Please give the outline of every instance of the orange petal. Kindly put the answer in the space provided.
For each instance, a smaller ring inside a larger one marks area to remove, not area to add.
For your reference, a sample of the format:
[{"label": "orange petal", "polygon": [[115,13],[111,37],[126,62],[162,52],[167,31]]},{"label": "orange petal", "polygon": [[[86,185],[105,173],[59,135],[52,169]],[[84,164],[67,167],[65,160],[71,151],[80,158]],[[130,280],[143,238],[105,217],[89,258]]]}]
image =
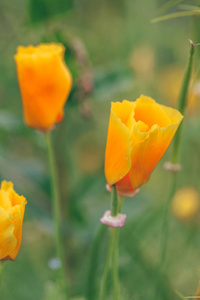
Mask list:
[{"label": "orange petal", "polygon": [[[148,180],[151,173],[155,167],[166,151],[181,121],[183,117],[177,110],[157,104],[153,99],[147,99],[146,97],[143,102],[143,97],[139,101],[139,107],[141,110],[138,114],[137,99],[135,109],[136,113],[134,117],[139,118],[137,121],[141,120],[150,126],[152,126],[150,130],[146,132],[140,132],[138,128],[134,128],[132,136],[133,145],[131,154],[132,166],[129,172],[130,179],[132,186],[134,190],[136,189]],[[147,106],[150,113],[153,111],[152,115],[148,117],[146,106]],[[153,122],[153,116],[155,120],[155,125]],[[144,105],[144,109],[141,109]],[[138,134],[133,134],[136,132]]]},{"label": "orange petal", "polygon": [[135,103],[127,100],[123,100],[122,102],[117,102],[113,103],[112,101],[111,106],[111,111],[113,111],[115,113],[116,117],[120,119],[123,124],[128,128],[131,133],[134,125],[133,122],[134,121],[133,119]]},{"label": "orange petal", "polygon": [[112,103],[109,124],[107,139],[106,151],[105,156],[105,176],[107,181],[109,185],[113,185],[125,176],[128,172],[131,166],[131,161],[130,157],[132,140],[131,142],[131,127],[133,127],[133,124],[131,124],[130,118],[133,114],[133,104],[130,106],[128,101],[123,101],[122,103],[116,102],[117,103]]},{"label": "orange petal", "polygon": [[167,109],[168,108],[164,106],[159,104],[153,99],[152,98],[147,96],[142,95],[136,100],[135,105],[134,114],[134,118],[136,122],[141,121],[146,124],[150,129],[153,125],[157,124],[160,127],[166,127],[170,125],[171,123],[170,117],[169,116],[167,112],[166,114]]}]

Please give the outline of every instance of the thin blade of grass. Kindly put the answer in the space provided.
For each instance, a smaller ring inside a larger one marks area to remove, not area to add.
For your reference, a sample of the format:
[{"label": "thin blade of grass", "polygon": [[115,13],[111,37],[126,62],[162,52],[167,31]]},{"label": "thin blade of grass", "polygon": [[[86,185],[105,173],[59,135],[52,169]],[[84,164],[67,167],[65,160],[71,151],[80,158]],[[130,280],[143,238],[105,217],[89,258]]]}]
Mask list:
[{"label": "thin blade of grass", "polygon": [[188,11],[199,10],[200,8],[200,7],[196,6],[188,5],[184,4],[180,4],[182,5],[179,5],[179,9]]},{"label": "thin blade of grass", "polygon": [[171,8],[172,8],[178,4],[179,3],[183,2],[183,0],[169,0],[169,1],[162,5],[158,10],[158,14],[161,14],[167,11]]},{"label": "thin blade of grass", "polygon": [[182,11],[170,14],[169,14],[155,18],[150,21],[150,23],[155,23],[168,20],[171,19],[182,17],[191,16],[200,15],[200,8],[199,10],[187,11]]}]

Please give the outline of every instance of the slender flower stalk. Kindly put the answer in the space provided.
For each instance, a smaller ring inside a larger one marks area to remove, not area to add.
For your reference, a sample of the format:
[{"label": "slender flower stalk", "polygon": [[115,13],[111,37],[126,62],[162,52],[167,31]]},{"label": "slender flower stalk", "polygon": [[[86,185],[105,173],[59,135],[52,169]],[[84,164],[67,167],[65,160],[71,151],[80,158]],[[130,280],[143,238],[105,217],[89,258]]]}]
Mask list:
[{"label": "slender flower stalk", "polygon": [[113,291],[113,300],[118,300],[120,297],[119,281],[118,268],[118,250],[119,232],[119,228],[115,228],[114,230],[115,230],[113,234],[114,235],[113,240],[114,238],[113,245],[112,263],[112,273]]},{"label": "slender flower stalk", "polygon": [[124,200],[125,197],[120,195],[118,195],[118,213],[121,213],[122,207]]},{"label": "slender flower stalk", "polygon": [[[114,300],[118,300],[120,297],[119,281],[118,268],[118,254],[119,234],[120,230],[119,228],[115,228],[114,237],[113,255],[112,260],[112,271],[113,289],[113,298]],[[118,213],[120,213],[121,212],[124,199],[124,197],[119,195],[118,196]]]},{"label": "slender flower stalk", "polygon": [[101,284],[100,293],[100,300],[105,300],[106,298],[107,285],[109,272],[111,260],[113,252],[114,240],[115,236],[114,234],[115,232],[115,228],[110,228],[110,232],[109,243],[108,247],[106,260],[104,268],[104,271]]},{"label": "slender flower stalk", "polygon": [[116,187],[117,186],[113,185],[111,195],[111,216],[115,217],[116,215],[117,217],[118,209],[118,203],[117,194]]},{"label": "slender flower stalk", "polygon": [[48,155],[49,164],[51,180],[52,198],[53,211],[54,227],[54,232],[56,247],[56,256],[60,263],[60,268],[59,277],[61,285],[61,286],[67,297],[68,299],[68,290],[66,274],[65,267],[63,249],[61,233],[61,226],[60,205],[60,198],[58,184],[58,183],[55,160],[52,144],[50,132],[46,132],[45,135],[46,146]]},{"label": "slender flower stalk", "polygon": [[[90,258],[90,264],[87,283],[88,281],[86,292],[86,298],[87,300],[91,300],[95,299],[95,295],[96,287],[95,289],[96,278],[97,268],[98,258],[98,254],[100,250],[100,246],[103,238],[107,229],[102,223],[99,228],[95,239],[93,244],[91,253]],[[114,248],[116,251],[113,255],[113,262],[117,268],[118,252],[118,240],[119,230],[120,229],[116,228],[115,233],[115,238],[114,242],[115,246]],[[105,298],[104,294],[106,291],[107,275],[105,275],[103,281],[102,279],[101,292],[101,297]],[[118,213],[122,212],[121,211],[122,206],[124,198],[124,196],[122,196],[118,195]],[[116,208],[116,194],[114,189],[112,192],[111,198],[112,197],[114,196],[113,210],[117,209]],[[113,281],[113,285],[118,281],[115,279],[119,277],[116,275],[118,271],[115,272],[116,267],[113,267],[113,278],[115,278]],[[108,259],[107,266],[105,269],[104,273],[108,274],[109,270],[109,263],[110,259]],[[109,229],[112,230],[112,235],[114,227]],[[109,253],[108,257],[112,253],[108,251]],[[115,260],[114,262],[114,258],[115,256]],[[105,284],[105,289],[104,287]]]},{"label": "slender flower stalk", "polygon": [[[179,96],[178,100],[177,109],[184,115],[187,104],[188,92],[189,84],[192,71],[193,58],[194,54],[194,46],[195,46],[191,40],[190,43],[191,45],[189,57],[186,67],[185,72],[183,79],[182,85]],[[175,135],[173,142],[172,154],[171,161],[173,164],[177,164],[179,159],[180,143],[181,136],[182,132],[183,122],[182,122],[179,127]]]},{"label": "slender flower stalk", "polygon": [[[113,295],[113,300],[118,300],[120,292],[119,293],[119,288],[118,267],[118,248],[119,232],[119,228],[117,227],[110,227],[110,234],[109,243],[106,261],[104,269],[104,272],[102,280],[100,295],[100,300],[104,300],[106,296],[106,292],[108,277],[110,265],[111,264],[112,275]],[[117,215],[121,210],[124,197],[118,196],[117,195],[116,187],[117,186],[113,185],[111,195],[111,217],[117,217]]]},{"label": "slender flower stalk", "polygon": [[172,175],[171,182],[171,186],[169,195],[165,205],[163,216],[162,230],[161,241],[161,255],[160,259],[161,263],[161,268],[164,263],[165,262],[167,246],[168,236],[168,229],[169,217],[169,213],[168,213],[171,201],[174,195],[176,190],[177,178],[177,173],[173,173]]},{"label": "slender flower stalk", "polygon": [[[112,263],[112,272],[113,292],[113,300],[118,300],[120,296],[119,284],[118,267],[118,251],[119,231],[119,227],[111,229],[113,230],[113,244]],[[123,201],[124,197],[118,196],[117,198],[117,194],[115,184],[112,189],[112,193],[111,198],[112,203],[111,206],[112,206],[111,213],[112,216],[116,216],[118,214],[117,213],[121,212]]]},{"label": "slender flower stalk", "polygon": [[[163,216],[162,226],[161,230],[160,251],[160,258],[159,260],[155,283],[156,285],[156,295],[155,299],[157,300],[159,295],[159,284],[160,282],[159,277],[159,273],[164,271],[164,266],[166,258],[168,238],[169,224],[169,209],[171,202],[176,190],[177,178],[177,173],[173,166],[179,166],[180,145],[182,132],[183,122],[182,122],[179,127],[175,135],[173,143],[171,159],[170,166],[171,164],[171,185],[168,197],[165,206]],[[185,71],[181,88],[179,96],[178,101],[177,109],[184,115],[187,104],[187,98],[189,85],[192,69],[194,50],[194,45],[192,41],[190,41],[191,46],[188,60]]]},{"label": "slender flower stalk", "polygon": [[168,197],[164,208],[162,220],[161,234],[160,243],[160,254],[159,258],[158,265],[155,275],[155,300],[159,300],[159,290],[161,277],[160,276],[161,273],[164,273],[165,269],[165,265],[167,249],[168,240],[169,232],[169,209],[171,202],[171,200],[175,194],[177,181],[177,173],[175,172],[173,173],[172,174],[171,181],[171,185]]},{"label": "slender flower stalk", "polygon": [[0,261],[0,287],[1,285],[2,277],[3,271],[6,261]]},{"label": "slender flower stalk", "polygon": [[90,255],[88,276],[87,280],[86,289],[86,298],[87,300],[91,300],[96,299],[96,286],[97,278],[98,260],[100,251],[100,247],[102,243],[102,241],[107,230],[107,227],[102,224],[100,224],[96,236],[92,245],[92,247]]}]

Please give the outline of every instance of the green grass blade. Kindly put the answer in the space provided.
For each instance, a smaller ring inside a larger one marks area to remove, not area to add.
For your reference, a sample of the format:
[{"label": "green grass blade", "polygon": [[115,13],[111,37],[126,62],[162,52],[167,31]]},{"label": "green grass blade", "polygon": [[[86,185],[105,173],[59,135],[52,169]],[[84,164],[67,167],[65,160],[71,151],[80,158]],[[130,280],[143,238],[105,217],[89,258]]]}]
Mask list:
[{"label": "green grass blade", "polygon": [[181,17],[185,17],[190,16],[200,15],[200,9],[198,10],[186,11],[182,11],[174,13],[169,14],[155,18],[150,21],[151,23],[155,23],[168,20],[177,18]]},{"label": "green grass blade", "polygon": [[171,8],[175,6],[179,3],[183,2],[183,0],[169,0],[169,1],[162,5],[158,10],[158,14],[160,14],[164,13],[170,9]]}]

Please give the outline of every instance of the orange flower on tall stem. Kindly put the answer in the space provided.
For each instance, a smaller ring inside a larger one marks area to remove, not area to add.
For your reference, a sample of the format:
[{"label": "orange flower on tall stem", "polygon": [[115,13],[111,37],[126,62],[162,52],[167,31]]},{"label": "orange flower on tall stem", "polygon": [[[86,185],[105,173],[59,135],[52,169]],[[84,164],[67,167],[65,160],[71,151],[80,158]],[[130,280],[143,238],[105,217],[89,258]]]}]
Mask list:
[{"label": "orange flower on tall stem", "polygon": [[25,205],[27,202],[24,197],[19,195],[14,191],[12,182],[3,181],[1,184],[0,195],[0,260],[15,260],[17,256],[20,249],[21,242],[23,221],[25,209]]},{"label": "orange flower on tall stem", "polygon": [[15,59],[17,67],[17,72],[24,110],[24,116],[26,124],[29,126],[42,131],[48,131],[52,129],[54,125],[62,120],[64,114],[63,111],[64,106],[71,89],[72,83],[72,77],[70,72],[64,61],[64,53],[65,49],[62,44],[57,44],[51,43],[49,44],[41,44],[35,47],[33,46],[24,47],[20,46],[17,49],[17,54],[15,55]]},{"label": "orange flower on tall stem", "polygon": [[119,193],[127,195],[127,191],[131,193],[135,191],[144,183],[149,179],[151,173],[164,154],[168,147],[183,117],[179,111],[156,103],[152,98],[142,95],[134,102],[125,100],[122,102],[116,102],[111,104],[111,109],[108,132],[105,159],[105,176],[108,184],[111,186],[115,184]]}]

